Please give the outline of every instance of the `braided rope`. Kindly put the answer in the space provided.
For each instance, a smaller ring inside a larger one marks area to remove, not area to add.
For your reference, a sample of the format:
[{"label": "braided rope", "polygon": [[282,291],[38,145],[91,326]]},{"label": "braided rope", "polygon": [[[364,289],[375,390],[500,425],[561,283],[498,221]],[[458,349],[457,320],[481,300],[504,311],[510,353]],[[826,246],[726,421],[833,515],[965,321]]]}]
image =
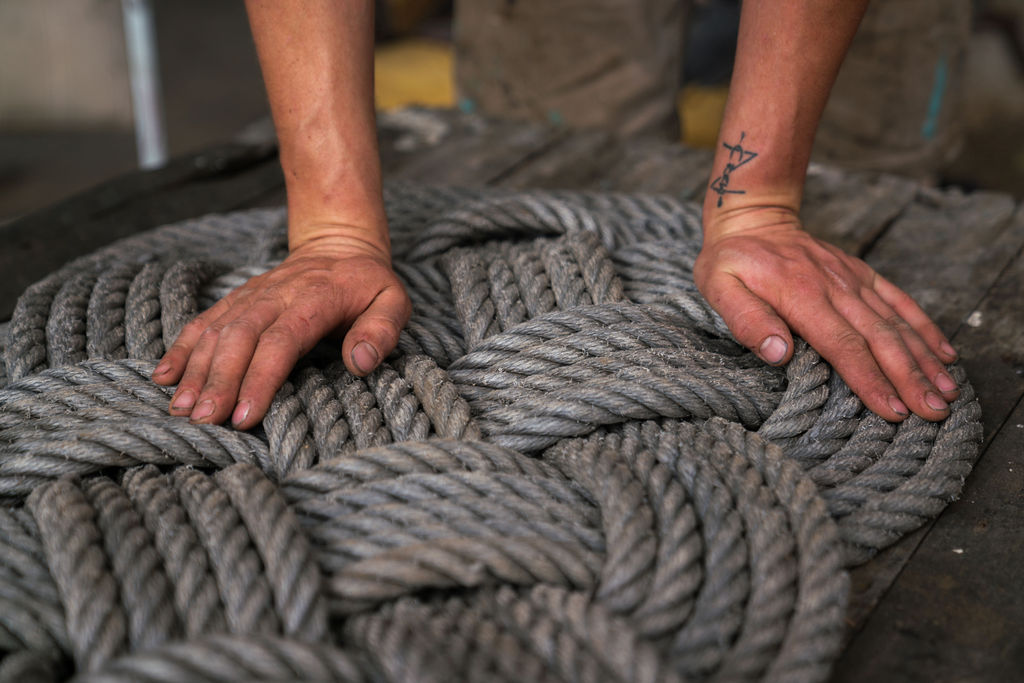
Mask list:
[{"label": "braided rope", "polygon": [[733,342],[722,320],[697,293],[691,277],[700,239],[699,208],[670,198],[595,193],[478,191],[394,185],[385,190],[398,275],[408,287],[415,310],[394,354],[366,378],[352,377],[326,344],[302,362],[279,391],[261,426],[249,433],[167,417],[169,390],[148,381],[153,366],[189,318],[286,256],[284,211],[263,210],[197,219],[131,237],[81,258],[26,290],[0,340],[0,540],[0,680],[58,680],[74,671],[85,680],[700,680],[822,681],[839,651],[847,589],[843,565],[858,564],[934,516],[957,494],[979,450],[979,404],[960,367],[950,368],[963,390],[948,419],[937,425],[913,418],[894,426],[869,413],[826,363],[802,341],[786,370],[767,367]]},{"label": "braided rope", "polygon": [[76,681],[88,683],[177,683],[184,681],[203,683],[221,683],[225,681],[332,681],[359,683],[369,680],[354,655],[340,648],[325,644],[316,644],[279,637],[250,635],[243,637],[216,633],[199,640],[175,642],[113,660],[100,670],[76,677]]}]

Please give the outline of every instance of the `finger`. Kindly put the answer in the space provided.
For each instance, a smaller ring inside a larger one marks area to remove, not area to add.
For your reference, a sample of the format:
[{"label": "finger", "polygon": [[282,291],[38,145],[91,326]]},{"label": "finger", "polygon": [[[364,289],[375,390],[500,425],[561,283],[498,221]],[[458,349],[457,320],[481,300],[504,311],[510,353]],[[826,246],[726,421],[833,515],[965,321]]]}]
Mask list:
[{"label": "finger", "polygon": [[187,358],[185,368],[174,394],[171,399],[169,410],[172,415],[190,415],[195,407],[199,395],[207,377],[220,330],[224,323],[217,319],[200,332],[199,336]]},{"label": "finger", "polygon": [[203,332],[224,313],[226,309],[218,311],[212,308],[185,324],[172,346],[165,353],[153,372],[152,379],[159,384],[168,385],[178,382],[186,368],[190,357]]},{"label": "finger", "polygon": [[[900,333],[905,344],[925,376],[931,383],[935,391],[947,402],[954,400],[959,394],[959,390],[951,375],[947,372],[944,362],[935,354],[918,332],[872,289],[863,289],[862,298],[876,313]],[[936,401],[933,407],[938,406]]]},{"label": "finger", "polygon": [[411,311],[411,306],[405,291],[399,286],[392,286],[381,291],[362,314],[355,320],[345,337],[342,347],[343,359],[348,370],[358,376],[365,376],[375,369],[379,364],[396,346],[402,329],[408,321]]},{"label": "finger", "polygon": [[830,305],[817,307],[814,323],[805,326],[795,325],[796,331],[829,363],[869,410],[892,422],[899,422],[909,416],[910,411],[878,364],[864,336]]},{"label": "finger", "polygon": [[294,328],[286,321],[279,320],[269,327],[259,338],[237,393],[237,401],[231,411],[231,423],[236,429],[245,430],[255,426],[265,415],[277,391],[285,382],[289,373],[299,359],[317,341],[304,342],[298,337]]},{"label": "finger", "polygon": [[880,297],[884,301],[904,320],[908,323],[923,340],[933,354],[946,364],[952,363],[958,358],[958,354],[941,330],[920,307],[912,297],[880,275],[876,274],[873,287]]},{"label": "finger", "polygon": [[790,361],[793,351],[792,335],[789,328],[770,305],[749,290],[741,280],[729,274],[723,274],[710,280],[707,287],[707,299],[722,316],[737,341],[751,350],[763,360],[772,365],[780,365]]},{"label": "finger", "polygon": [[[207,380],[221,332],[225,327],[247,312],[248,307],[235,305],[201,329],[185,361],[185,367],[175,392],[170,402],[170,414],[179,416],[187,415],[191,417],[196,408],[201,391]],[[189,325],[207,322],[203,319],[198,319]]]},{"label": "finger", "polygon": [[257,305],[224,326],[219,335],[206,378],[190,418],[193,422],[219,424],[227,419],[235,407],[240,388],[262,334],[275,323],[280,309],[276,306],[265,304],[261,306]]},{"label": "finger", "polygon": [[178,382],[182,376],[188,363],[189,358],[204,331],[212,324],[230,311],[236,298],[233,292],[194,318],[184,326],[170,348],[165,353],[153,371],[151,379],[160,385],[169,385]]},{"label": "finger", "polygon": [[[860,297],[841,293],[833,298],[833,304],[838,312],[861,337],[872,358],[872,367],[880,369],[896,392],[899,399],[914,413],[928,420],[939,420],[948,415],[948,404],[936,391],[932,383],[925,374],[907,345],[899,327],[881,316]],[[853,384],[844,376],[851,388],[857,391]]]}]

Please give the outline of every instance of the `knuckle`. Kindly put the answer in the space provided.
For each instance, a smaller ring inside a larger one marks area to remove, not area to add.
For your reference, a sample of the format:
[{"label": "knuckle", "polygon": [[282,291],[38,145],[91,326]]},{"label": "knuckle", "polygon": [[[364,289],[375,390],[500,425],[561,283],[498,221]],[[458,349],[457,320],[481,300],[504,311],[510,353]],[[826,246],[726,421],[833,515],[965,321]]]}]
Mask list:
[{"label": "knuckle", "polygon": [[187,360],[191,353],[192,347],[184,342],[180,335],[166,351],[164,358],[175,363]]},{"label": "knuckle", "polygon": [[731,322],[729,326],[736,339],[747,345],[756,345],[758,340],[756,340],[756,325],[748,317],[742,316]]},{"label": "knuckle", "polygon": [[870,355],[870,349],[866,340],[862,335],[853,329],[840,333],[834,338],[834,342],[838,350],[844,357]]},{"label": "knuckle", "polygon": [[209,326],[209,321],[205,318],[201,317],[197,317],[185,324],[181,329],[174,342],[174,346],[182,345],[183,347],[190,339],[192,344],[196,343],[203,333]]},{"label": "knuckle", "polygon": [[260,336],[258,327],[254,322],[245,318],[239,318],[225,325],[221,333],[224,338],[231,341],[241,341],[254,343]]},{"label": "knuckle", "polygon": [[311,298],[308,304],[295,307],[289,311],[287,315],[282,317],[274,327],[279,327],[298,343],[304,343],[310,341],[316,341],[314,338],[324,322],[324,311],[315,303],[320,300]]},{"label": "knuckle", "polygon": [[901,343],[902,338],[900,324],[888,319],[883,318],[875,321],[871,324],[871,333],[874,340],[888,344],[894,344]]},{"label": "knuckle", "polygon": [[295,334],[287,327],[281,324],[275,324],[267,329],[261,336],[261,341],[276,347],[284,346],[291,347],[297,346]]},{"label": "knuckle", "polygon": [[885,319],[890,326],[901,334],[907,333],[912,331],[912,327],[910,325],[903,317],[896,313],[894,313]]},{"label": "knuckle", "polygon": [[214,323],[203,329],[200,335],[200,343],[215,343],[218,339],[224,326]]}]

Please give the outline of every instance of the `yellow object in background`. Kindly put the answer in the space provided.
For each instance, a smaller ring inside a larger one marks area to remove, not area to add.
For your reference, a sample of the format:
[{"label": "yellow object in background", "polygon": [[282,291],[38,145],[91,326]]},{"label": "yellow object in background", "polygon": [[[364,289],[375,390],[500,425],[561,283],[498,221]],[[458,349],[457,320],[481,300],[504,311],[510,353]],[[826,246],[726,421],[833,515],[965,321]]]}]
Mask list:
[{"label": "yellow object in background", "polygon": [[[375,97],[378,110],[386,111],[412,105],[418,105],[449,108],[456,105],[453,69],[454,60],[452,46],[444,41],[421,38],[407,38],[385,43],[377,47],[375,53]],[[690,85],[683,88],[678,97],[678,101],[683,143],[693,147],[713,147],[716,143],[728,90],[726,86],[706,86]]]},{"label": "yellow object in background", "polygon": [[713,147],[716,143],[728,93],[728,86],[712,86],[686,85],[681,91],[678,97],[679,116],[682,130],[682,139],[685,144],[692,147]]},{"label": "yellow object in background", "polygon": [[389,110],[411,105],[420,105],[438,107],[453,107],[455,103],[453,65],[453,52],[450,44],[442,41],[419,38],[410,38],[379,45],[375,51],[375,97],[377,110]]}]

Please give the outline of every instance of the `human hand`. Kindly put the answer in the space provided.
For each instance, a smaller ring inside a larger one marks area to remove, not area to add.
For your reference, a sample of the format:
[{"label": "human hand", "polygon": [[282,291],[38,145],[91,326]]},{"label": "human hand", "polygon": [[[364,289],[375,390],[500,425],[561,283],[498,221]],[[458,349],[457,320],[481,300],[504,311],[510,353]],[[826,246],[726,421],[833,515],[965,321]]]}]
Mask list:
[{"label": "human hand", "polygon": [[867,407],[889,421],[902,421],[911,411],[928,420],[940,420],[949,414],[948,403],[960,393],[944,366],[957,358],[946,337],[910,297],[862,261],[805,233],[793,211],[771,208],[742,209],[717,213],[713,224],[705,227],[704,243],[694,269],[695,282],[708,301],[722,316],[737,340],[771,365],[782,365],[791,359],[794,347],[791,330],[805,339],[833,367]]},{"label": "human hand", "polygon": [[289,256],[276,268],[253,278],[187,324],[154,371],[153,380],[162,385],[179,384],[169,406],[171,415],[190,416],[192,422],[222,424],[229,416],[236,429],[250,429],[262,419],[274,396],[299,358],[327,335],[345,333],[341,354],[349,371],[362,377],[370,372],[392,351],[411,312],[410,300],[391,267],[388,250],[363,239],[321,231],[320,236],[293,248]]}]

